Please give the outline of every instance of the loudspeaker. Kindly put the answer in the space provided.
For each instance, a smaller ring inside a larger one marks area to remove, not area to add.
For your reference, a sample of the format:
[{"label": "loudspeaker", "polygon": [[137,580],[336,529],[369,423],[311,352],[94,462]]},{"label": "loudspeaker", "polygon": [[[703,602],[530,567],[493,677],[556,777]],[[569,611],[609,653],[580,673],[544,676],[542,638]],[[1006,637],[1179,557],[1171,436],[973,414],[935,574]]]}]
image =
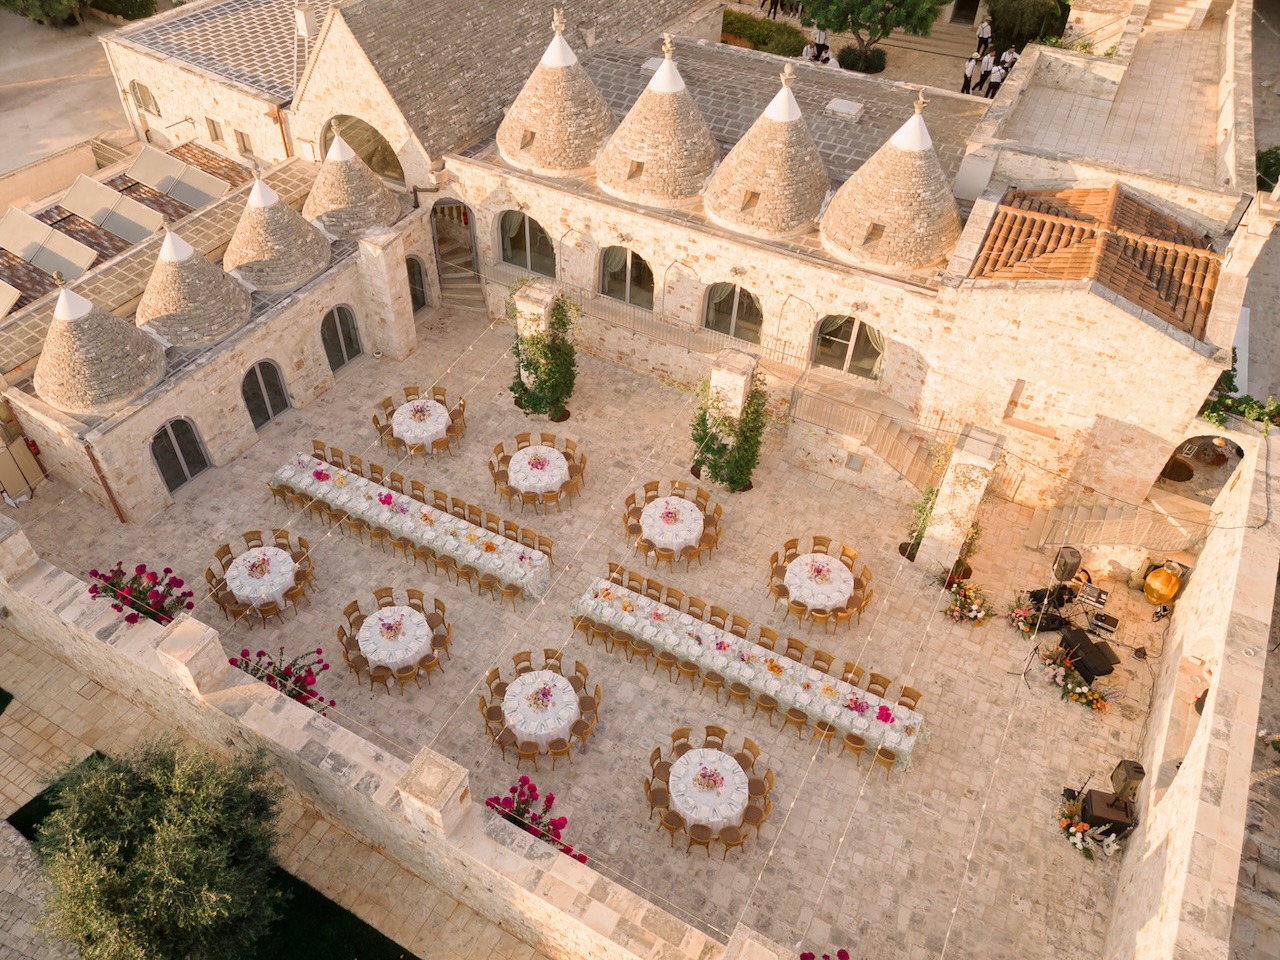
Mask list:
[{"label": "loudspeaker", "polygon": [[1136,796],[1137,789],[1145,777],[1145,770],[1137,760],[1121,760],[1113,770],[1111,774],[1112,787],[1118,801],[1124,803],[1132,803]]},{"label": "loudspeaker", "polygon": [[1101,791],[1091,790],[1086,792],[1081,812],[1081,819],[1092,827],[1106,827],[1102,834],[1121,837],[1135,826],[1136,822],[1128,806],[1115,796]]},{"label": "loudspeaker", "polygon": [[1053,571],[1056,581],[1063,582],[1070,580],[1076,575],[1081,563],[1081,554],[1076,548],[1069,546],[1061,546],[1056,556],[1053,565]]}]

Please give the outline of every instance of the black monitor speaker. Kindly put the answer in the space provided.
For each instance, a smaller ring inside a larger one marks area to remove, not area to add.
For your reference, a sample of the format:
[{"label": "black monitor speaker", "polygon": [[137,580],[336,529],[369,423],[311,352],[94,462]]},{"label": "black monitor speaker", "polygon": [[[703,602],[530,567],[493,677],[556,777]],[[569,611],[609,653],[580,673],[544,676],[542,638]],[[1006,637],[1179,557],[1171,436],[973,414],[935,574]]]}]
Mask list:
[{"label": "black monitor speaker", "polygon": [[1119,802],[1128,803],[1133,803],[1139,786],[1145,777],[1145,770],[1137,760],[1121,760],[1113,770],[1111,776],[1113,792]]},{"label": "black monitor speaker", "polygon": [[1075,576],[1080,567],[1081,561],[1081,554],[1076,548],[1069,546],[1061,546],[1056,556],[1053,565],[1053,571],[1055,579],[1060,582],[1070,581]]}]

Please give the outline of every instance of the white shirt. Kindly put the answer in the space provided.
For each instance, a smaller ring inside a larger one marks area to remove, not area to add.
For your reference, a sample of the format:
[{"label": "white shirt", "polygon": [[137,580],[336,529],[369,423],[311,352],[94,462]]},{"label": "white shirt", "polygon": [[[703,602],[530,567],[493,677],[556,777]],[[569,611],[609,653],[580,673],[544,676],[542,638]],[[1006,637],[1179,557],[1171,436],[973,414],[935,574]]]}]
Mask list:
[{"label": "white shirt", "polygon": [[988,53],[983,56],[981,63],[981,73],[988,73],[992,71],[994,59],[990,53]]},{"label": "white shirt", "polygon": [[978,60],[971,58],[966,61],[964,68],[964,77],[972,77],[973,72]]},{"label": "white shirt", "polygon": [[820,27],[815,30],[813,37],[815,44],[824,45],[827,43],[827,32]]},{"label": "white shirt", "polygon": [[996,66],[992,71],[989,80],[989,84],[1001,84],[1006,74],[1005,69],[1001,66]]},{"label": "white shirt", "polygon": [[989,39],[992,37],[992,28],[990,22],[985,21],[978,27],[977,34],[978,38]]},{"label": "white shirt", "polygon": [[805,59],[811,60],[816,52],[816,49],[813,43],[808,43],[802,51],[801,57]]},{"label": "white shirt", "polygon": [[1001,63],[1007,67],[1011,67],[1020,56],[1016,50],[1010,49],[1003,54],[1001,58]]}]

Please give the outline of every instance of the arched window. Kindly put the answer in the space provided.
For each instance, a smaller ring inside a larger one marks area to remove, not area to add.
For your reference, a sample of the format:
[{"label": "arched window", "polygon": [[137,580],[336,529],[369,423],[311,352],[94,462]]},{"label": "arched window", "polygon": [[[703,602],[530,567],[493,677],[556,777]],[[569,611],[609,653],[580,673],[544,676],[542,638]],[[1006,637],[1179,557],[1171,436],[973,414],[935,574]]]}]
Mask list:
[{"label": "arched window", "polygon": [[242,396],[256,429],[260,429],[272,420],[288,409],[290,405],[279,368],[270,361],[260,361],[247,372],[242,382]]},{"label": "arched window", "polygon": [[425,274],[422,263],[417,257],[408,257],[406,261],[406,265],[409,289],[411,294],[412,308],[415,313],[428,305]]},{"label": "arched window", "polygon": [[321,329],[322,341],[332,371],[336,371],[362,353],[358,330],[353,312],[346,306],[337,306],[328,312],[323,319]]},{"label": "arched window", "polygon": [[550,238],[538,222],[519,211],[509,210],[503,212],[499,220],[500,237],[503,261],[552,278],[556,276],[555,252]]},{"label": "arched window", "polygon": [[405,184],[403,168],[392,146],[378,130],[366,122],[356,117],[339,115],[324,124],[321,145],[322,156],[326,154],[333,141],[333,123],[337,122],[338,132],[355,153],[377,174],[398,184]]},{"label": "arched window", "polygon": [[186,419],[176,419],[168,422],[154,435],[151,444],[151,453],[169,492],[173,492],[210,466],[199,439],[191,422]]},{"label": "arched window", "polygon": [[879,379],[885,343],[883,334],[874,327],[848,316],[829,315],[819,322],[813,352],[813,363],[874,380]]},{"label": "arched window", "polygon": [[709,286],[705,309],[704,326],[735,338],[756,344],[760,344],[763,316],[759,301],[753,293],[732,283],[716,283]]},{"label": "arched window", "polygon": [[140,110],[151,114],[157,117],[162,117],[161,112],[155,99],[148,87],[135,80],[130,82],[130,91],[136,107]]},{"label": "arched window", "polygon": [[600,292],[605,295],[649,310],[653,309],[654,278],[651,269],[646,261],[633,251],[621,246],[613,246],[606,249],[602,255]]}]

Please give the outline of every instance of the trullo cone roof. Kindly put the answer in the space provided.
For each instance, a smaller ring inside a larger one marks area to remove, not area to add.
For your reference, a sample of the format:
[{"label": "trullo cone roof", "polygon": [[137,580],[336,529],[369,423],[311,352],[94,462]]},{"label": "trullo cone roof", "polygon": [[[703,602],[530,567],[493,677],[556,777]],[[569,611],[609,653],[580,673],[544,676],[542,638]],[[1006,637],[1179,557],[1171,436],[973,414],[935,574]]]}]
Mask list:
[{"label": "trullo cone roof", "polygon": [[821,240],[831,254],[848,261],[911,269],[937,263],[949,255],[961,232],[961,224],[956,204],[921,113],[925,100],[916,101],[916,113],[835,192],[821,220]]},{"label": "trullo cone roof", "polygon": [[335,238],[351,238],[374,226],[386,226],[395,222],[401,215],[400,203],[383,182],[334,130],[334,138],[303,207],[303,218],[317,223]]},{"label": "trullo cone roof", "polygon": [[564,22],[562,13],[557,8],[553,21],[555,34],[545,53],[526,82],[498,128],[496,142],[500,155],[511,166],[534,173],[556,177],[581,175],[594,165],[605,139],[617,124],[612,112],[562,35]]},{"label": "trullo cone roof", "polygon": [[256,289],[271,291],[292,290],[327,268],[330,258],[329,242],[322,233],[285,202],[261,180],[255,180],[243,213],[224,255],[223,264],[227,271],[238,269],[242,278]]},{"label": "trullo cone roof", "polygon": [[704,199],[705,210],[712,220],[739,231],[762,237],[779,237],[811,230],[829,188],[829,178],[812,136],[790,88],[794,70],[788,62],[782,76],[782,87],[767,108],[726,156],[710,180]]},{"label": "trullo cone roof", "polygon": [[127,321],[108,312],[67,288],[62,288],[34,375],[35,392],[47,403],[69,413],[105,413],[127,405],[159,381],[165,370],[165,354],[159,342]]},{"label": "trullo cone roof", "polygon": [[216,341],[242,326],[250,318],[251,302],[250,293],[219,267],[197,252],[177,234],[171,232],[166,235],[150,278],[137,307],[135,322],[140,325],[145,323],[174,345],[188,345]]},{"label": "trullo cone roof", "polygon": [[665,59],[604,148],[597,163],[597,182],[604,191],[618,198],[659,207],[678,205],[695,197],[702,191],[719,158],[719,149],[672,59],[673,45],[668,36],[664,44]]}]

